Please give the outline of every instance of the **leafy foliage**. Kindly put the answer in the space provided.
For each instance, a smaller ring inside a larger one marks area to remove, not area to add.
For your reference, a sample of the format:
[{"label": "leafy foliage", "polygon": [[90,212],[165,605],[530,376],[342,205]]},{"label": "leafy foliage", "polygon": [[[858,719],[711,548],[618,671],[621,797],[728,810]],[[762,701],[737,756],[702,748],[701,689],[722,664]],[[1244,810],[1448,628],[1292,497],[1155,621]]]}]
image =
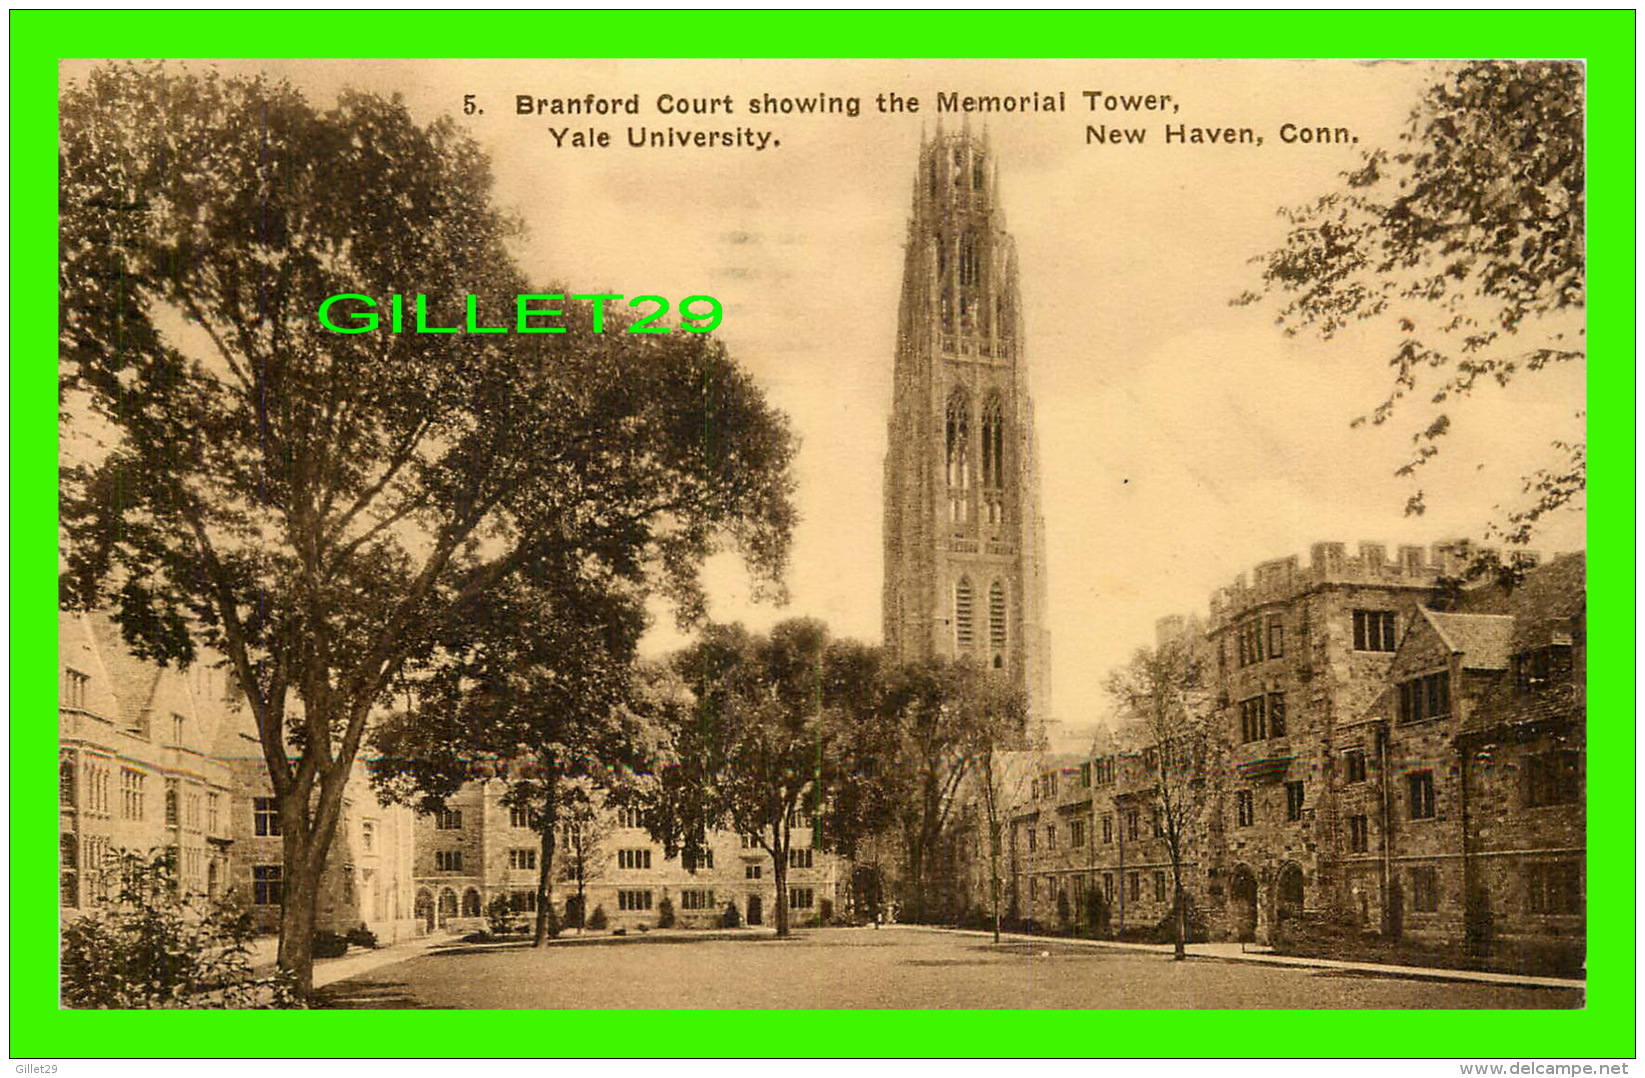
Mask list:
[{"label": "leafy foliage", "polygon": [[[580,821],[579,840],[591,825],[591,786],[610,786],[641,758],[643,736],[627,703],[632,659],[644,626],[643,595],[633,584],[590,573],[586,562],[533,565],[456,612],[435,653],[419,665],[404,690],[414,706],[379,726],[373,735],[373,781],[388,799],[414,802],[425,812],[436,810],[467,781],[499,778],[508,784],[503,804],[525,810],[539,835],[538,942],[551,937],[557,836],[574,816]],[[586,870],[589,851],[578,850],[578,863]]]},{"label": "leafy foliage", "polygon": [[1128,727],[1121,733],[1144,749],[1144,759],[1150,762],[1154,784],[1154,812],[1171,861],[1174,901],[1178,914],[1175,920],[1176,958],[1182,959],[1189,934],[1184,873],[1191,844],[1205,812],[1205,786],[1210,750],[1205,662],[1196,645],[1201,638],[1196,630],[1160,642],[1156,648],[1138,650],[1129,664],[1111,673],[1105,688]]},{"label": "leafy foliage", "polygon": [[997,815],[999,803],[988,804],[1005,772],[995,770],[997,752],[1029,748],[1026,697],[976,662],[937,659],[886,669],[881,684],[880,709],[881,737],[889,737],[896,748],[895,764],[879,772],[887,788],[880,792],[900,833],[904,858],[905,918],[912,920],[952,917],[963,897],[957,893],[950,861],[958,852],[951,824],[967,780],[981,779],[984,806]]},{"label": "leafy foliage", "polygon": [[520,922],[513,909],[509,896],[505,894],[497,894],[486,907],[487,929],[494,935],[506,935],[518,930]]},{"label": "leafy foliage", "polygon": [[[1585,182],[1582,67],[1570,62],[1475,62],[1454,67],[1433,84],[1412,114],[1400,148],[1366,151],[1360,168],[1345,174],[1346,188],[1285,213],[1293,226],[1284,246],[1259,258],[1266,290],[1288,296],[1278,316],[1288,335],[1310,327],[1327,340],[1352,323],[1385,317],[1396,324],[1400,338],[1389,361],[1394,383],[1385,398],[1355,423],[1385,424],[1403,399],[1422,390],[1436,410],[1412,437],[1413,451],[1398,473],[1408,477],[1439,451],[1439,441],[1453,427],[1448,405],[1484,380],[1504,385],[1517,376],[1586,357],[1579,316],[1585,305]],[[1527,478],[1524,493],[1535,497],[1509,514],[1505,535],[1524,543],[1537,519],[1579,498],[1585,488],[1585,441],[1573,438],[1554,443],[1566,462]],[[1408,503],[1408,512],[1421,513],[1424,503],[1421,490]],[[1248,293],[1235,302],[1254,302],[1260,294]]]},{"label": "leafy foliage", "polygon": [[531,289],[514,269],[507,248],[518,227],[492,205],[488,162],[449,120],[419,127],[401,102],[350,92],[321,112],[285,83],[119,65],[100,69],[61,96],[61,388],[65,423],[76,444],[104,443],[65,465],[63,602],[87,607],[110,602],[128,640],[142,656],[186,664],[205,651],[224,656],[256,724],[281,813],[287,883],[280,960],[307,985],[316,888],[367,722],[410,663],[433,655],[465,613],[537,566],[579,566],[578,579],[611,580],[671,597],[684,618],[701,613],[700,563],[728,541],[742,551],[762,587],[778,586],[793,524],[790,431],[717,341],[698,334],[594,334],[585,310],[566,334],[328,333],[314,316],[322,298],[341,293],[475,296],[492,311]]},{"label": "leafy foliage", "polygon": [[231,905],[179,892],[171,857],[161,854],[145,856],[127,852],[113,856],[101,872],[99,888],[106,896],[94,911],[69,923],[62,932],[62,1005],[71,1008],[282,1008],[298,1006],[290,981],[283,976],[257,977],[250,966],[251,918]]},{"label": "leafy foliage", "polygon": [[675,680],[656,678],[646,706],[665,740],[664,757],[648,790],[647,824],[670,856],[680,852],[693,859],[705,850],[707,834],[724,823],[755,840],[771,857],[777,896],[776,921],[778,935],[788,934],[786,879],[796,811],[818,812],[825,798],[824,770],[838,726],[830,712],[837,683],[828,673],[833,651],[825,626],[815,620],[795,619],[778,624],[768,637],[758,637],[737,626],[708,626],[697,644],[676,656],[672,666]]}]

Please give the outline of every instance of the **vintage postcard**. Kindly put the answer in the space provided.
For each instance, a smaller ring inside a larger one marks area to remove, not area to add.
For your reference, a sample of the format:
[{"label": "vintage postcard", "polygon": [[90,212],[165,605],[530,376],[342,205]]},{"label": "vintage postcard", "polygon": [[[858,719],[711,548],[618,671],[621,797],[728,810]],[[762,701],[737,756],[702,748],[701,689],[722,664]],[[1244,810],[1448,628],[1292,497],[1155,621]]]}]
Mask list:
[{"label": "vintage postcard", "polygon": [[[59,65],[61,334],[60,889],[64,1007],[1083,1009],[1582,1009],[1587,958],[1586,73],[1577,60],[74,60]],[[142,967],[158,909],[187,968]]]}]

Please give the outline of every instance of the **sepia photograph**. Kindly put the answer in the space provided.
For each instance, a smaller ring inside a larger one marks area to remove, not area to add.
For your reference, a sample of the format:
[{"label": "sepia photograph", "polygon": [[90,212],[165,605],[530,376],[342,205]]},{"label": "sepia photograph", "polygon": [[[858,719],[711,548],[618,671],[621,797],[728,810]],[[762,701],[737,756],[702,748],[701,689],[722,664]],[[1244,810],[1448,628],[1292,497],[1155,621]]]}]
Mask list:
[{"label": "sepia photograph", "polygon": [[1587,340],[1588,66],[1580,59],[66,59],[57,61],[59,1009],[526,1011],[1583,1011],[1589,1000]]}]

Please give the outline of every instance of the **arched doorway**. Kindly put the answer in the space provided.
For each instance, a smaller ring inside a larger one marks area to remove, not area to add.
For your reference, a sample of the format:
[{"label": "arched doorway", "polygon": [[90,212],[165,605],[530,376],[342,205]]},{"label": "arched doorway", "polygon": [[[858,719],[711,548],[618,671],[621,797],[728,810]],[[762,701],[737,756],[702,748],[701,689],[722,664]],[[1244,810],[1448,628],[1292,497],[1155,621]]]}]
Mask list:
[{"label": "arched doorway", "polygon": [[1259,890],[1256,878],[1249,868],[1240,865],[1234,872],[1229,891],[1230,923],[1236,940],[1243,942],[1254,942],[1256,938]]},{"label": "arched doorway", "polygon": [[481,916],[482,906],[481,896],[477,889],[469,888],[464,892],[462,902],[462,913],[464,917],[477,918]]},{"label": "arched doorway", "polygon": [[762,898],[758,895],[749,895],[747,902],[747,910],[746,923],[751,926],[763,924]]},{"label": "arched doorway", "polygon": [[1301,918],[1304,906],[1304,879],[1302,869],[1294,863],[1288,863],[1281,868],[1276,881],[1276,921],[1282,922]]},{"label": "arched doorway", "polygon": [[414,916],[424,924],[425,930],[432,931],[435,926],[435,905],[432,893],[426,889],[419,889],[416,894],[414,902]]},{"label": "arched doorway", "polygon": [[458,911],[458,901],[456,893],[450,887],[441,891],[438,904],[438,922],[443,925],[451,918],[456,916]]}]

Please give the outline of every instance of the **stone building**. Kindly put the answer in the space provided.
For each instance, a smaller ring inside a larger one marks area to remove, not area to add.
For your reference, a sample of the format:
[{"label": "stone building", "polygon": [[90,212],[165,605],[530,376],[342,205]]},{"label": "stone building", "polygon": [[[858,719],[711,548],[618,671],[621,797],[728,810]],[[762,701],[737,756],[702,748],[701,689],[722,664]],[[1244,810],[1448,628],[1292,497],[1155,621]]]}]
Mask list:
[{"label": "stone building", "polygon": [[[688,865],[680,857],[669,858],[641,825],[633,810],[601,808],[586,831],[581,862],[583,884],[579,896],[577,846],[562,828],[557,837],[553,892],[557,916],[566,924],[580,924],[578,905],[589,915],[601,909],[610,928],[656,927],[664,898],[672,905],[677,924],[686,928],[720,926],[728,905],[736,905],[739,924],[774,925],[776,895],[770,856],[753,841],[724,830],[709,834],[707,857]],[[497,780],[469,783],[446,801],[446,810],[416,818],[416,912],[425,929],[482,927],[486,910],[497,896],[506,896],[515,912],[535,913],[542,839],[525,810],[505,804],[506,783]],[[843,911],[850,867],[835,856],[813,847],[810,816],[796,814],[787,876],[789,909],[795,925],[828,918]]]},{"label": "stone building", "polygon": [[[1326,929],[1350,941],[1356,932],[1499,958],[1518,968],[1570,972],[1580,968],[1584,949],[1585,561],[1581,554],[1562,556],[1513,580],[1460,585],[1469,551],[1463,543],[1401,548],[1396,562],[1371,543],[1350,559],[1341,544],[1316,544],[1307,568],[1293,558],[1269,562],[1214,596],[1203,642],[1211,689],[1206,708],[1205,779],[1183,861],[1196,923],[1213,938],[1280,943],[1295,935]],[[1012,813],[1012,894],[1023,915],[1047,926],[1084,889],[1099,889],[1112,934],[1158,926],[1169,912],[1169,859],[1154,823],[1159,762],[1145,736],[1123,731],[1103,737],[1087,757],[1047,757],[1029,794]]]},{"label": "stone building", "polygon": [[1352,558],[1341,543],[1317,543],[1306,567],[1293,556],[1260,564],[1249,584],[1243,576],[1212,597],[1206,641],[1214,658],[1214,725],[1227,752],[1226,786],[1212,831],[1221,835],[1210,854],[1208,908],[1222,913],[1220,929],[1235,939],[1268,939],[1279,921],[1324,914],[1340,883],[1338,852],[1348,847],[1347,822],[1341,800],[1345,785],[1338,775],[1338,746],[1388,684],[1399,640],[1423,618],[1422,605],[1432,600],[1439,572],[1420,547],[1402,547],[1391,562],[1384,546],[1366,542]]},{"label": "stone building", "polygon": [[[1174,869],[1159,810],[1157,760],[1151,747],[1121,747],[1107,736],[1088,758],[1058,757],[1048,759],[1034,786],[1033,797],[1014,813],[1012,842],[1013,900],[1018,919],[1049,927],[1070,928],[1102,935],[1132,936],[1167,930],[1174,907]],[[1189,829],[1184,858],[1184,888],[1190,896],[1204,893],[1199,852],[1204,840],[1197,820]]]},{"label": "stone building", "polygon": [[[225,675],[215,663],[201,661],[184,672],[134,657],[108,615],[63,611],[59,627],[60,705],[60,901],[65,917],[92,904],[107,856],[120,852],[173,852],[180,886],[187,892],[243,902],[261,931],[276,931],[284,892],[280,829],[261,749],[248,715],[235,703]],[[410,812],[379,805],[360,772],[349,782],[344,811],[322,881],[316,928],[342,933],[365,924],[387,943],[413,932]]]},{"label": "stone building", "polygon": [[1049,639],[1043,621],[1046,581],[1032,408],[1029,396],[1016,256],[999,203],[997,175],[986,139],[939,131],[920,148],[908,231],[894,370],[894,393],[884,480],[884,641],[899,661],[966,654],[1026,690],[1034,719],[1047,721]]},{"label": "stone building", "polygon": [[1214,599],[1210,638],[1219,651],[1221,727],[1232,756],[1221,841],[1212,844],[1211,900],[1222,899],[1223,930],[1235,938],[1275,939],[1288,919],[1336,924],[1450,948],[1523,952],[1526,964],[1570,967],[1582,950],[1582,864],[1586,832],[1581,792],[1585,737],[1584,558],[1573,554],[1530,570],[1520,582],[1456,586],[1470,553],[1465,544],[1445,542],[1431,552],[1404,546],[1393,564],[1371,543],[1350,560],[1336,544],[1318,544],[1306,572],[1287,561],[1260,565],[1255,588],[1238,585]]},{"label": "stone building", "polygon": [[1011,882],[1007,904],[1011,920],[1061,927],[1084,922],[1092,861],[1092,836],[1093,775],[1091,762],[1076,755],[1060,754],[1041,757],[1030,779],[1026,798],[1011,811],[1008,844]]},{"label": "stone building", "polygon": [[[1018,866],[1027,883],[1025,911],[1042,924],[1055,924],[1064,909],[1072,910],[1078,928],[1106,935],[1136,935],[1162,930],[1175,910],[1175,873],[1160,794],[1160,759],[1153,732],[1133,721],[1113,730],[1103,727],[1087,755],[1049,759],[1030,788],[1030,798],[1015,815],[1018,828],[1014,850],[1024,855]],[[1206,702],[1201,691],[1184,696],[1192,715],[1184,715],[1177,755],[1187,767],[1172,773],[1175,814],[1183,833],[1181,865],[1184,890],[1191,897],[1206,894],[1203,855],[1208,827],[1216,816],[1220,785],[1210,780],[1219,761],[1205,735]],[[1203,624],[1197,619],[1170,617],[1156,623],[1156,646],[1172,642],[1187,645],[1193,658],[1203,662]],[[1202,918],[1196,914],[1193,927],[1199,932]]]},{"label": "stone building", "polygon": [[1528,968],[1579,969],[1584,951],[1585,763],[1585,558],[1568,554],[1534,570],[1513,586],[1471,588],[1445,603],[1447,611],[1428,611],[1399,644],[1389,685],[1365,714],[1363,726],[1375,747],[1360,795],[1368,847],[1359,853],[1349,899],[1378,913],[1382,922],[1407,937],[1477,952],[1512,955]]},{"label": "stone building", "polygon": [[232,772],[211,752],[221,718],[222,686],[213,671],[199,667],[183,673],[134,658],[122,642],[118,627],[106,616],[62,611],[59,616],[59,682],[60,904],[65,914],[87,908],[100,890],[108,857],[121,851],[173,853],[180,884],[190,892],[220,896],[231,886],[234,812]]},{"label": "stone building", "polygon": [[[320,881],[315,930],[342,933],[364,926],[384,944],[412,937],[422,931],[413,911],[413,813],[403,806],[382,804],[370,786],[365,763],[358,761],[345,787],[343,808]],[[251,911],[259,930],[277,932],[284,893],[284,851],[277,806],[259,741],[244,710],[236,709],[224,726],[214,751],[233,773],[234,808],[231,826],[237,854],[233,865],[232,886]]]}]

